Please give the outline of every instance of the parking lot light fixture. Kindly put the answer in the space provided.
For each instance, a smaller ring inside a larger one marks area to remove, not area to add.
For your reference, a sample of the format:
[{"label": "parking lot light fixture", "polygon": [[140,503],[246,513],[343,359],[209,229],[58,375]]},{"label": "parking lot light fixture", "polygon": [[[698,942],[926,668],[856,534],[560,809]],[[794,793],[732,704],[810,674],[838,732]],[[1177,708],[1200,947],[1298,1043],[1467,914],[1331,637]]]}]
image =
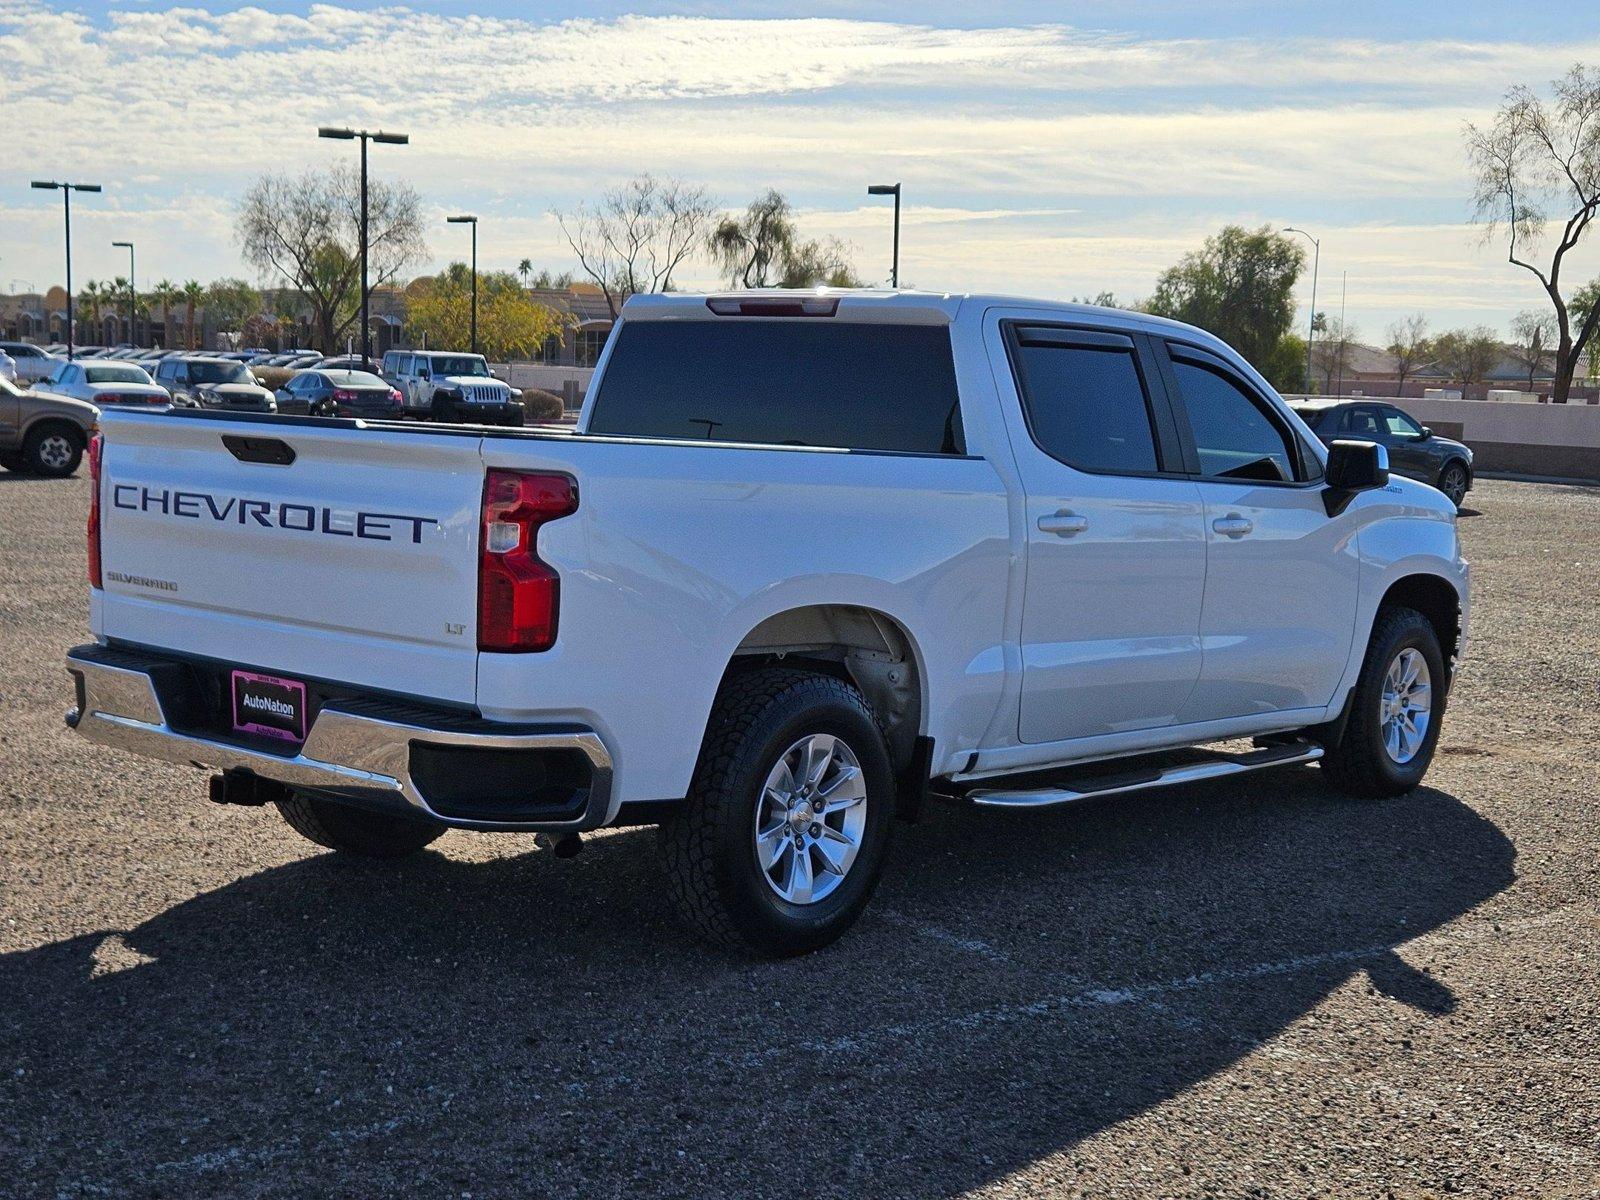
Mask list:
[{"label": "parking lot light fixture", "polygon": [[892,195],[894,199],[893,246],[891,276],[891,286],[898,288],[898,267],[900,232],[901,184],[897,182],[891,185],[869,185],[867,191],[870,196]]},{"label": "parking lot light fixture", "polygon": [[368,175],[367,151],[369,141],[397,145],[409,144],[409,136],[405,134],[324,126],[318,128],[318,137],[339,140],[359,140],[361,145],[360,160],[360,192],[361,332],[362,358],[364,367],[371,366],[371,337],[369,308],[370,292],[368,272],[369,242]]},{"label": "parking lot light fixture", "polygon": [[75,311],[72,285],[71,262],[70,196],[72,192],[101,193],[102,185],[56,181],[35,181],[31,182],[31,188],[43,190],[60,190],[63,196],[65,231],[65,263],[67,306],[67,357],[70,362],[74,356],[74,323]]},{"label": "parking lot light fixture", "polygon": [[1316,314],[1315,304],[1320,258],[1320,240],[1302,229],[1291,226],[1283,228],[1283,232],[1296,233],[1307,238],[1314,245],[1314,257],[1313,274],[1306,354],[1305,385],[1308,395],[1312,390],[1313,385],[1312,366],[1312,345],[1314,338]]},{"label": "parking lot light fixture", "polygon": [[478,354],[478,334],[477,330],[478,308],[477,249],[477,233],[478,217],[474,215],[460,215],[447,217],[447,223],[462,224],[471,224],[471,306],[470,331],[471,353]]},{"label": "parking lot light fixture", "polygon": [[137,310],[135,266],[135,251],[134,244],[130,241],[114,241],[112,246],[127,249],[130,257],[129,288],[129,315],[128,319],[129,339],[130,343],[137,346],[138,340],[135,334],[135,326]]}]

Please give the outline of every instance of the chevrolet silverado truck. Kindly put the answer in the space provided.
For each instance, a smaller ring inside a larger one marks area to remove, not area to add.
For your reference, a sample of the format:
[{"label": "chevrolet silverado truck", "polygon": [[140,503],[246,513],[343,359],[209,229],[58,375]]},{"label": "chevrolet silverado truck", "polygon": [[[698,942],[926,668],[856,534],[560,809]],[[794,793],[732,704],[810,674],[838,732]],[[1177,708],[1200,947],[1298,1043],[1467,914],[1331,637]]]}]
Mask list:
[{"label": "chevrolet silverado truck", "polygon": [[624,308],[574,432],[207,412],[105,412],[94,454],[88,557],[93,642],[69,651],[77,698],[67,722],[92,742],[209,770],[212,800],[275,807],[298,833],[334,851],[385,858],[418,852],[450,828],[538,832],[562,855],[603,826],[657,825],[666,889],[691,926],[716,943],[776,957],[827,945],[858,919],[885,867],[893,826],[932,798],[984,811],[1038,809],[1270,767],[1316,763],[1331,786],[1357,796],[1395,796],[1419,785],[1432,757],[1467,626],[1468,581],[1451,502],[1426,484],[1389,476],[1380,445],[1337,440],[1325,448],[1240,355],[1204,331],[1133,312],[983,296],[821,291],[633,297]]}]

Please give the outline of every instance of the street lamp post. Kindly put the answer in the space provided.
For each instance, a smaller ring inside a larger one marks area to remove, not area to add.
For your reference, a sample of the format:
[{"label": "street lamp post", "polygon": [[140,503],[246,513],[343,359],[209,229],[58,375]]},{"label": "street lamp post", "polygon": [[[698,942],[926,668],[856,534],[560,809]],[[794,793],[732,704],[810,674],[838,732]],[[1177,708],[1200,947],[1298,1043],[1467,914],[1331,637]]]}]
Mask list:
[{"label": "street lamp post", "polygon": [[331,127],[318,127],[318,137],[340,140],[360,140],[360,228],[362,357],[364,366],[371,365],[369,311],[368,254],[368,175],[367,154],[368,142],[403,145],[409,142],[409,135],[383,132]]},{"label": "street lamp post", "polygon": [[76,183],[61,181],[32,181],[31,186],[36,189],[47,190],[61,190],[63,195],[65,226],[65,249],[67,312],[67,355],[69,362],[74,358],[74,300],[72,287],[71,264],[70,198],[72,191],[98,193],[102,191],[101,185]]},{"label": "street lamp post", "polygon": [[891,278],[891,286],[898,288],[898,268],[900,233],[901,184],[898,182],[892,185],[870,185],[866,192],[871,196],[894,195],[893,249]]},{"label": "street lamp post", "polygon": [[130,257],[129,292],[129,312],[128,323],[130,343],[137,346],[138,342],[135,326],[137,310],[134,244],[130,241],[114,241],[112,246],[127,249]]},{"label": "street lamp post", "polygon": [[1317,283],[1320,259],[1320,240],[1302,229],[1294,227],[1285,227],[1283,231],[1297,233],[1308,238],[1314,248],[1313,277],[1306,354],[1305,384],[1308,395],[1312,390],[1313,383],[1312,372],[1312,346],[1314,339],[1316,312],[1316,302]]},{"label": "street lamp post", "polygon": [[477,330],[478,312],[477,243],[478,216],[474,215],[460,215],[447,217],[447,223],[470,224],[471,228],[471,306],[470,331],[471,351],[474,355],[478,353],[478,334]]}]

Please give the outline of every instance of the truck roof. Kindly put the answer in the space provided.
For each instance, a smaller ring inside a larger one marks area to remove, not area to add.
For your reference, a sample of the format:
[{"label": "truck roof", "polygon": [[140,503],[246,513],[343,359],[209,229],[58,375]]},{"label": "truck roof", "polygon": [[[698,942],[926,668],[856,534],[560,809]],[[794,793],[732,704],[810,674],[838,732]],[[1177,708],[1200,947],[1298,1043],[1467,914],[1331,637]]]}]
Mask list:
[{"label": "truck roof", "polygon": [[[1190,325],[1134,310],[998,293],[940,292],[883,288],[850,289],[821,287],[813,289],[755,289],[732,291],[635,294],[626,300],[621,313],[629,320],[678,319],[703,319],[712,315],[737,316],[737,305],[748,305],[748,312],[759,313],[764,306],[773,308],[772,315],[811,316],[841,315],[857,321],[881,321],[885,323],[951,323],[965,304],[981,309],[998,306],[1052,310],[1066,317],[1119,323],[1171,333],[1176,332],[1222,346],[1214,336]],[[801,305],[813,311],[780,312],[780,306]]]}]

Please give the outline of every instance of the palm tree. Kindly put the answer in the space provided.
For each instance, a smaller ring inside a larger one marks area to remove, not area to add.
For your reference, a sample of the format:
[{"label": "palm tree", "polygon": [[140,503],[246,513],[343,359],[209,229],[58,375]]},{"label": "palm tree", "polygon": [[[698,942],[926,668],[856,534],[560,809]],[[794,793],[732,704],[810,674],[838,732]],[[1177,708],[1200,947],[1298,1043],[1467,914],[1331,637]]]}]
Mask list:
[{"label": "palm tree", "polygon": [[197,349],[195,333],[196,309],[205,294],[205,289],[198,281],[190,280],[184,283],[181,290],[181,296],[186,305],[186,319],[185,323],[188,347],[191,351]]},{"label": "palm tree", "polygon": [[517,273],[522,279],[525,287],[527,285],[528,277],[533,273],[533,265],[530,258],[523,258],[520,262],[517,268]]},{"label": "palm tree", "polygon": [[[96,280],[89,280],[82,289],[78,298],[78,303],[88,310],[91,324],[97,327],[99,322],[100,306],[104,293],[101,285]],[[97,328],[96,337],[100,336]]]},{"label": "palm tree", "polygon": [[168,279],[162,279],[154,287],[152,293],[152,301],[160,307],[163,321],[162,328],[162,336],[169,349],[172,341],[171,306],[179,298],[180,293],[174,284]]},{"label": "palm tree", "polygon": [[[107,299],[115,308],[116,299],[131,300],[131,286],[129,280],[124,277],[118,276],[107,286]],[[130,345],[133,341],[133,331],[135,316],[130,305],[127,316],[127,339]]]}]

